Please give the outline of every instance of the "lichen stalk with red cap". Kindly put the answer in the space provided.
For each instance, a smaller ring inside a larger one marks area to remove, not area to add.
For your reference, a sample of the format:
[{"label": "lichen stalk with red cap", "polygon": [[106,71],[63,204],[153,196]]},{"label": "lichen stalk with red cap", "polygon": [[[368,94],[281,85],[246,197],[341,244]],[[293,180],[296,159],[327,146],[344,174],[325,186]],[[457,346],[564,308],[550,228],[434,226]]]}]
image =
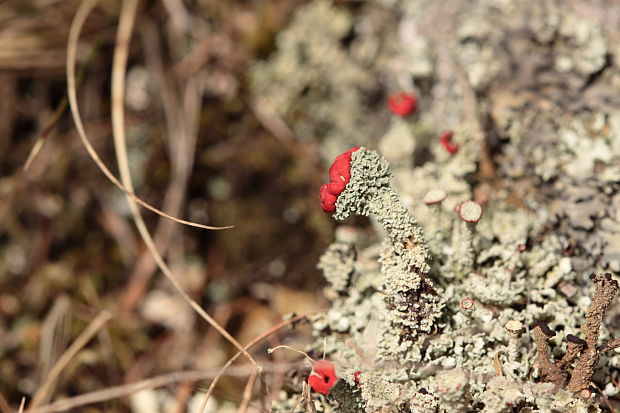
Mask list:
[{"label": "lichen stalk with red cap", "polygon": [[433,285],[426,275],[430,268],[428,263],[430,259],[428,248],[421,228],[402,203],[390,184],[391,175],[387,161],[376,152],[361,147],[351,153],[349,180],[337,197],[333,214],[335,219],[342,220],[352,214],[364,216],[372,216],[385,229],[387,236],[383,241],[380,259],[383,282],[382,288],[385,294],[385,302],[388,314],[381,344],[384,354],[389,357],[400,358],[411,350],[421,334],[431,332],[441,312],[442,305]]},{"label": "lichen stalk with red cap", "polygon": [[459,148],[459,145],[454,143],[452,140],[453,136],[453,132],[451,131],[445,131],[440,135],[439,140],[440,143],[443,147],[449,154],[453,155],[458,152]]}]

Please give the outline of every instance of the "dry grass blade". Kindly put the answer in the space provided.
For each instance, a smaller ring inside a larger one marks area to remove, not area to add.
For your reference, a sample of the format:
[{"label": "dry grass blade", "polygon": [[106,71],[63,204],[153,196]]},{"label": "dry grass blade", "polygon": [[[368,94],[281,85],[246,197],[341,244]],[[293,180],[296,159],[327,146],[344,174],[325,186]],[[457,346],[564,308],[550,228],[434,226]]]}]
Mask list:
[{"label": "dry grass blade", "polygon": [[[245,346],[244,349],[248,350],[261,341],[275,333],[281,329],[305,318],[310,314],[306,314],[290,318],[289,320],[284,321],[273,327],[271,329],[257,337]],[[219,371],[210,385],[200,407],[199,412],[204,412],[211,394],[212,394],[219,380],[224,374],[226,371],[232,364],[242,353],[238,352],[225,363]]]},{"label": "dry grass blade", "polygon": [[600,387],[595,384],[597,383],[592,382],[591,385],[596,389],[599,394],[600,397],[607,408],[609,409],[610,413],[615,413],[615,410],[611,404],[609,398]]},{"label": "dry grass blade", "polygon": [[[196,312],[233,344],[254,364],[257,363],[229,333],[215,322],[198,303],[191,299],[174,277],[161,256],[157,251],[153,241],[139,213],[134,213],[137,209],[135,203],[144,206],[178,222],[209,229],[224,229],[224,227],[209,227],[177,219],[161,212],[138,198],[115,178],[103,163],[86,137],[78,106],[76,89],[75,72],[75,66],[77,46],[81,29],[88,15],[99,0],[84,0],[79,6],[70,28],[67,50],[67,84],[70,107],[78,133],[90,156],[109,179],[131,199],[130,205],[136,218],[136,225],[147,247],[151,252],[159,267],[177,291],[189,304]],[[114,114],[120,104],[122,111],[122,99],[117,98],[116,102],[113,96],[113,123],[117,122]],[[123,3],[123,10],[127,10],[133,2],[128,1]],[[121,92],[114,96],[123,96],[122,90],[123,82],[121,82]],[[124,162],[118,161],[122,164],[127,164],[126,156]],[[115,67],[119,62],[115,57]],[[124,73],[124,66],[120,72]],[[116,155],[121,157],[122,152]],[[114,137],[118,140],[116,132]],[[112,70],[118,72],[118,68]]]},{"label": "dry grass blade", "polygon": [[259,373],[259,368],[256,368],[249,377],[245,387],[244,392],[242,397],[242,401],[236,413],[246,413],[251,397],[252,393],[257,377]]},{"label": "dry grass blade", "polygon": [[46,140],[46,135],[44,136],[42,132],[39,138],[40,139],[37,139],[26,160],[23,167],[23,171],[26,172],[30,167],[35,158],[41,150]]},{"label": "dry grass blade", "polygon": [[[204,81],[199,77],[180,78],[171,79],[172,74],[164,68],[162,53],[160,47],[161,32],[153,22],[141,22],[141,26],[146,62],[149,73],[153,73],[154,79],[161,87],[158,88],[165,115],[171,174],[167,189],[163,199],[163,210],[175,217],[179,214],[183,206],[195,158],[204,85]],[[157,268],[150,251],[144,250],[127,283],[126,292],[121,300],[121,311],[131,311],[143,296],[148,287],[149,281]],[[162,217],[152,235],[160,255],[165,255],[170,246],[173,235],[178,232],[174,222]]]},{"label": "dry grass blade", "polygon": [[206,229],[216,230],[232,228],[232,226],[218,227],[204,225],[181,219],[172,216],[145,202],[124,185],[116,178],[102,161],[87,137],[79,111],[76,88],[76,60],[78,40],[83,25],[89,13],[100,0],[86,0],[80,3],[70,27],[67,49],[67,90],[70,108],[78,134],[89,154],[98,167],[110,181],[133,201],[145,208],[159,215],[185,225]]},{"label": "dry grass blade", "polygon": [[[189,371],[169,373],[153,377],[136,382],[87,393],[74,397],[58,401],[48,405],[33,409],[29,409],[26,413],[50,413],[70,410],[82,406],[129,395],[140,390],[161,387],[180,382],[198,381],[210,378],[214,378],[204,401],[205,405],[217,382],[225,373],[231,376],[237,375],[242,376],[247,374],[249,366],[229,367],[242,353],[238,351],[223,367],[216,371]],[[280,323],[254,339],[243,348],[247,351],[260,342],[287,326],[304,319],[307,315],[300,315]],[[286,371],[298,364],[268,363],[263,363],[264,371]],[[253,370],[256,371],[256,366],[252,366]]]},{"label": "dry grass blade", "polygon": [[[128,0],[123,3],[119,24],[112,71],[112,119],[114,140],[120,174],[123,183],[130,191],[133,187],[126,148],[123,101],[125,74],[129,42],[137,9],[138,0]],[[177,291],[189,305],[213,327],[219,331],[223,336],[245,355],[252,364],[256,365],[255,361],[231,335],[223,328],[195,301],[185,292],[157,250],[155,243],[132,197],[129,196],[128,200],[135,223],[142,238],[159,267]]]},{"label": "dry grass blade", "polygon": [[[49,374],[57,358],[69,345],[70,341],[71,321],[71,301],[69,297],[63,294],[56,298],[50,310],[44,319],[41,327],[38,362],[37,361],[38,376],[41,381]],[[53,386],[48,392],[53,393]]]},{"label": "dry grass blade", "polygon": [[3,413],[12,413],[12,410],[8,402],[2,393],[0,393],[0,411]]},{"label": "dry grass blade", "polygon": [[[135,382],[111,387],[87,393],[73,397],[57,401],[47,405],[32,409],[28,409],[25,413],[50,413],[66,411],[78,408],[87,405],[102,402],[116,398],[127,396],[142,390],[159,388],[182,382],[194,382],[211,378],[218,374],[215,370],[197,371],[181,371],[168,373],[152,377]],[[229,369],[226,375],[241,377],[248,375],[249,371],[257,369],[251,365],[245,365]],[[267,363],[265,366],[265,371],[282,371],[287,369],[294,368],[297,364]]]},{"label": "dry grass blade", "polygon": [[38,389],[34,395],[30,407],[36,407],[49,397],[49,390],[60,374],[69,362],[92,338],[111,318],[111,313],[104,311],[99,314],[75,340],[56,362],[45,379],[42,385]]}]

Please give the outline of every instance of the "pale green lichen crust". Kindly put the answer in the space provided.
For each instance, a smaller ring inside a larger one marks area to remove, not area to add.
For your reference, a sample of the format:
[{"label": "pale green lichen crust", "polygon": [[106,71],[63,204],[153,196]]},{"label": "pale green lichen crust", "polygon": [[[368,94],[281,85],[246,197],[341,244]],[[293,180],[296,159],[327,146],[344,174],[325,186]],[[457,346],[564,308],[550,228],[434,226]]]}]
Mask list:
[{"label": "pale green lichen crust", "polygon": [[355,250],[352,245],[344,242],[336,242],[331,244],[321,258],[319,262],[318,268],[322,270],[325,277],[335,291],[341,292],[346,290],[351,275],[354,269],[355,255]]},{"label": "pale green lichen crust", "polygon": [[[566,351],[566,334],[583,338],[580,330],[591,302],[589,273],[605,271],[620,272],[620,102],[620,49],[609,21],[593,12],[587,16],[561,1],[480,0],[465,2],[375,0],[393,12],[392,30],[374,31],[375,44],[387,44],[386,39],[398,39],[400,50],[390,49],[393,66],[379,59],[358,67],[365,73],[385,73],[387,78],[412,78],[422,108],[414,119],[389,121],[365,110],[359,96],[335,110],[331,96],[311,102],[331,112],[322,152],[332,157],[356,144],[385,149],[392,168],[378,155],[366,149],[352,155],[352,180],[337,201],[337,220],[352,214],[369,215],[381,243],[362,230],[345,245],[330,247],[320,261],[328,282],[329,311],[313,321],[316,342],[309,349],[321,354],[325,338],[327,357],[338,364],[341,383],[329,396],[312,394],[316,411],[485,412],[600,412],[600,398],[583,399],[542,380],[529,326],[542,320],[557,334],[549,340],[550,356],[559,360]],[[592,379],[609,398],[618,398],[619,390],[612,382],[620,376],[620,349],[601,356]],[[343,52],[335,65],[313,58],[312,72],[323,70],[327,79],[341,75],[333,66],[358,64],[336,41],[330,46]],[[474,199],[483,205],[484,215],[472,229],[453,210],[461,202]],[[374,83],[363,77],[349,77],[348,83],[328,82],[332,91],[354,86],[357,91]],[[458,152],[450,155],[437,141],[440,132],[451,128]],[[294,387],[281,397],[274,411],[290,411],[299,394]],[[421,201],[434,188],[446,192],[445,199],[431,206]],[[363,30],[367,16],[361,11],[349,14],[349,25]],[[619,300],[615,299],[609,310],[607,322],[618,329]],[[305,42],[312,42],[312,30],[323,34],[307,20],[294,25],[303,26]],[[325,10],[343,11],[339,6],[326,7],[323,2],[312,11],[327,21]],[[409,317],[420,313],[404,309],[427,306],[432,309],[422,320]],[[494,171],[483,171],[485,151],[493,152]],[[484,142],[467,112],[475,112],[485,132]],[[411,54],[425,63],[425,71],[410,70]],[[612,336],[603,325],[598,341],[605,342]],[[446,18],[445,31],[427,22]],[[308,126],[289,117],[296,132]],[[431,283],[436,294],[424,295],[424,283]],[[505,325],[522,323],[524,329],[510,332]],[[474,90],[474,108],[462,83]],[[343,121],[361,116],[365,119],[359,123]],[[297,79],[306,74],[303,70],[291,76]],[[413,37],[425,47],[413,47]],[[361,385],[352,377],[359,370]],[[317,83],[300,81],[307,88]],[[356,29],[349,32],[355,42]]]},{"label": "pale green lichen crust", "polygon": [[[327,338],[327,356],[339,362],[342,385],[319,404],[340,411],[374,411],[397,407],[402,411],[436,412],[471,411],[472,406],[483,406],[486,412],[512,412],[518,405],[534,411],[598,412],[592,400],[574,399],[569,392],[550,389],[548,384],[535,382],[538,376],[529,334],[525,331],[509,332],[506,323],[528,325],[543,319],[553,328],[577,335],[590,297],[574,293],[574,286],[578,279],[569,258],[563,256],[565,241],[549,234],[538,243],[525,247],[531,237],[544,231],[536,215],[523,210],[515,210],[499,199],[485,209],[484,216],[465,240],[475,257],[468,270],[463,270],[463,237],[459,234],[467,224],[457,215],[442,211],[442,223],[437,226],[441,242],[431,251],[425,243],[422,230],[389,183],[390,173],[387,163],[376,152],[361,148],[352,158],[352,185],[345,188],[346,198],[337,208],[340,217],[353,213],[364,213],[374,218],[385,237],[381,243],[366,246],[354,236],[355,244],[339,242],[330,247],[319,262],[337,295],[329,295],[333,303],[326,315],[316,319],[314,326],[318,334],[317,349],[322,348],[322,339]],[[454,174],[449,168],[438,168],[435,183],[444,174]],[[552,339],[552,347],[563,349],[560,337]],[[360,369],[361,386],[353,380],[353,374]],[[608,375],[610,371],[603,367],[597,374]],[[426,204],[413,208],[423,214]],[[474,305],[461,305],[466,299]],[[432,286],[433,292],[425,291],[426,286]],[[603,340],[610,335],[602,330]],[[430,276],[438,286],[430,284]],[[446,192],[454,194],[447,185]]]},{"label": "pale green lichen crust", "polygon": [[336,204],[336,211],[333,216],[335,220],[342,220],[346,218],[351,214],[365,216],[369,215],[372,203],[382,194],[389,190],[391,177],[388,162],[376,152],[368,150],[362,147],[352,153],[350,168],[351,178],[345,189],[338,197]]}]

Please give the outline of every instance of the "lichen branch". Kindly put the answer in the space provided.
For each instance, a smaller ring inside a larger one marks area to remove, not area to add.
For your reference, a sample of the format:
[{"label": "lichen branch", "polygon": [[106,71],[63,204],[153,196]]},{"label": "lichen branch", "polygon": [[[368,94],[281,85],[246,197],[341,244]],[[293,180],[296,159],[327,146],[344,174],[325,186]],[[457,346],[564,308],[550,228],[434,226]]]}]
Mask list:
[{"label": "lichen branch", "polygon": [[587,344],[585,340],[579,338],[569,333],[566,337],[566,341],[568,341],[567,347],[567,351],[562,358],[557,364],[558,368],[565,370],[576,358]]},{"label": "lichen branch", "polygon": [[[409,351],[421,334],[432,332],[442,307],[440,298],[428,277],[430,255],[421,227],[400,200],[398,195],[390,185],[390,175],[388,162],[376,152],[361,147],[357,150],[344,153],[351,154],[350,170],[343,170],[341,176],[351,177],[345,187],[338,195],[335,205],[334,218],[340,220],[352,214],[374,217],[387,233],[379,261],[383,275],[383,289],[388,314],[388,324],[383,335],[382,347],[388,357],[399,358]],[[335,161],[333,168],[341,167],[339,157]]]},{"label": "lichen branch", "polygon": [[533,325],[534,340],[537,352],[537,365],[540,371],[542,381],[554,383],[559,386],[565,385],[567,378],[566,374],[551,360],[550,360],[548,355],[549,349],[549,345],[548,340],[557,333],[553,332],[546,323],[538,322]]},{"label": "lichen branch", "polygon": [[[619,288],[617,281],[612,279],[611,274],[607,273],[603,275],[592,274],[590,278],[595,284],[595,290],[591,304],[586,314],[586,320],[580,330],[586,339],[579,338],[571,334],[566,335],[567,345],[567,351],[560,361],[556,363],[548,358],[548,340],[556,334],[544,323],[536,323],[533,327],[533,331],[537,354],[537,364],[541,372],[542,381],[553,383],[575,393],[584,394],[590,385],[594,370],[601,354],[609,350],[620,347],[620,339],[612,339],[601,345],[597,345],[600,334],[600,328],[608,308]],[[568,384],[566,369],[576,358],[577,360]]]},{"label": "lichen branch", "polygon": [[588,309],[586,316],[586,321],[580,329],[585,337],[586,347],[582,352],[578,360],[567,388],[568,390],[576,392],[588,388],[596,365],[600,356],[601,352],[597,347],[600,332],[600,328],[607,310],[618,289],[618,282],[612,279],[611,274],[607,273],[603,275],[592,274],[590,277],[595,284],[595,290],[592,303]]}]

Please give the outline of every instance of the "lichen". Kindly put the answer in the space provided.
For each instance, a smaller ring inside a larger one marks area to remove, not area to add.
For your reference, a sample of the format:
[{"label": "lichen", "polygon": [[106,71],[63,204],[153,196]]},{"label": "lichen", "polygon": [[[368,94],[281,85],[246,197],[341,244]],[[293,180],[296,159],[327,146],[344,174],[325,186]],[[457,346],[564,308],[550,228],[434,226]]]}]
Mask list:
[{"label": "lichen", "polygon": [[[369,144],[373,133],[380,131],[388,118],[384,116],[378,124],[377,118],[371,115],[384,107],[385,85],[376,64],[394,55],[394,51],[385,35],[389,14],[371,5],[365,6],[373,9],[374,13],[359,14],[355,16],[346,8],[333,5],[331,1],[319,0],[300,7],[293,17],[290,26],[279,34],[277,41],[277,51],[266,61],[258,63],[251,71],[252,83],[265,105],[269,105],[275,113],[287,120],[294,120],[292,126],[296,137],[302,140],[315,139],[320,136],[324,143],[321,148],[323,155],[330,158],[355,145]],[[353,37],[351,42],[346,37]]]},{"label": "lichen", "polygon": [[354,268],[355,256],[355,251],[352,245],[344,242],[338,242],[330,245],[319,261],[318,268],[322,270],[325,277],[335,291],[345,291]]},{"label": "lichen", "polygon": [[[556,1],[531,2],[478,0],[462,6],[427,0],[404,1],[375,1],[392,12],[393,28],[374,31],[376,45],[396,38],[401,43],[380,53],[393,57],[393,66],[382,60],[347,61],[370,73],[384,72],[389,79],[408,79],[407,87],[419,88],[420,109],[414,118],[386,119],[358,101],[338,108],[341,117],[365,116],[352,132],[332,116],[321,152],[331,156],[359,144],[385,152],[386,159],[365,147],[352,155],[350,182],[338,198],[334,218],[341,221],[350,215],[370,216],[375,233],[369,238],[364,231],[330,246],[319,262],[329,284],[330,309],[313,322],[317,343],[309,347],[317,352],[326,340],[327,357],[342,364],[342,387],[327,398],[316,398],[325,409],[348,405],[353,412],[395,408],[401,411],[568,412],[601,412],[594,397],[584,399],[565,389],[566,381],[548,384],[538,363],[533,328],[540,321],[556,334],[547,340],[549,361],[557,362],[573,350],[565,337],[582,337],[593,300],[588,273],[620,270],[620,115],[620,99],[614,91],[620,86],[619,50],[610,39],[606,25]],[[619,376],[620,352],[612,349],[595,364],[591,379],[608,395],[618,394],[610,383]],[[485,212],[474,229],[454,212],[456,206],[470,199],[481,204]],[[449,152],[437,140],[443,130],[451,130],[459,151]],[[431,190],[443,190],[446,199],[428,205],[422,201]],[[616,328],[620,305],[613,300],[607,309],[611,326]],[[609,342],[611,335],[603,323],[596,338],[599,344]],[[447,19],[446,30],[428,24],[433,16]],[[561,364],[568,376],[576,370],[575,360]],[[411,56],[415,56],[423,63],[413,70]],[[508,323],[523,325],[522,330],[507,329]],[[359,79],[352,81],[358,88],[368,84]],[[350,19],[364,20],[364,10]],[[360,370],[361,384],[352,378]]]},{"label": "lichen", "polygon": [[411,360],[410,351],[415,344],[421,333],[429,333],[434,326],[435,319],[439,317],[442,305],[431,282],[426,276],[430,268],[428,262],[430,258],[422,230],[413,217],[400,201],[398,196],[390,185],[390,177],[388,163],[378,153],[362,148],[352,154],[351,165],[351,179],[337,200],[334,218],[341,220],[354,213],[375,218],[387,235],[383,242],[383,250],[379,259],[383,280],[382,291],[385,296],[387,324],[382,333],[382,345],[386,356],[396,359],[399,355],[406,361]]}]

